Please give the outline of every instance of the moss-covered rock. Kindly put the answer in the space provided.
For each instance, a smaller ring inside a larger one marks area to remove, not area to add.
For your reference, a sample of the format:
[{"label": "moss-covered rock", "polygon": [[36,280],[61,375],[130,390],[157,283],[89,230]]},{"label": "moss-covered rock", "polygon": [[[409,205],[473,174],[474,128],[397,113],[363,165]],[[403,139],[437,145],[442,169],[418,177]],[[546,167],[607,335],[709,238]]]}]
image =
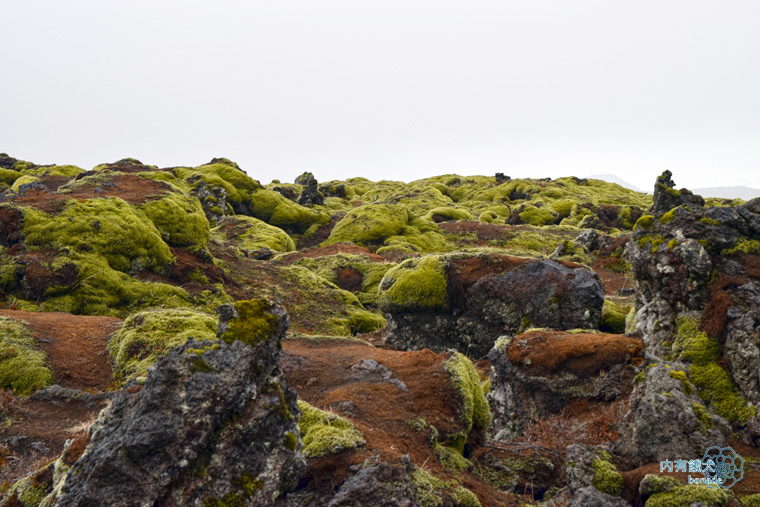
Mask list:
[{"label": "moss-covered rock", "polygon": [[46,362],[46,354],[35,347],[35,341],[31,332],[23,323],[0,315],[0,388],[11,389],[18,395],[27,395],[52,383],[53,375]]},{"label": "moss-covered rock", "polygon": [[273,335],[279,324],[279,317],[271,313],[272,305],[268,300],[262,298],[244,301],[235,301],[234,306],[236,315],[229,319],[226,328],[221,331],[220,339],[228,343],[239,341],[253,347],[263,340],[267,339]]},{"label": "moss-covered rock", "polygon": [[697,503],[712,507],[721,507],[726,506],[732,495],[727,490],[712,488],[701,485],[684,485],[667,492],[654,494],[645,502],[645,507],[687,507]]},{"label": "moss-covered rock", "polygon": [[489,405],[478,374],[471,360],[459,352],[455,352],[443,365],[444,369],[449,373],[454,388],[461,402],[460,411],[460,417],[465,426],[466,434],[475,429],[485,429],[491,424],[491,415]]},{"label": "moss-covered rock", "polygon": [[593,485],[595,488],[603,493],[613,496],[618,496],[623,492],[624,483],[622,475],[618,472],[616,466],[609,461],[610,456],[602,451],[599,456],[593,459],[592,464],[594,470]]},{"label": "moss-covered rock", "polygon": [[455,505],[459,507],[482,507],[476,495],[469,490],[463,487],[455,480],[445,481],[433,476],[421,468],[415,467],[410,475],[415,489],[415,498],[421,507],[440,507],[444,505]]},{"label": "moss-covered rock", "polygon": [[11,186],[11,190],[14,192],[19,192],[20,187],[23,185],[35,182],[40,181],[39,177],[27,174],[22,176],[15,180]]},{"label": "moss-covered rock", "polygon": [[140,207],[142,211],[159,231],[162,237],[168,244],[178,247],[191,247],[206,248],[210,234],[210,226],[199,201],[195,198],[177,193],[171,193],[157,200],[152,200],[145,203]]},{"label": "moss-covered rock", "polygon": [[133,314],[125,320],[121,329],[112,335],[108,342],[107,349],[112,362],[115,376],[125,380],[147,374],[148,368],[175,346],[182,345],[190,336],[199,341],[216,339],[217,319],[213,316],[202,312],[186,309],[165,309],[161,310],[151,310]]},{"label": "moss-covered rock", "polygon": [[298,406],[302,413],[298,424],[303,444],[302,451],[305,457],[310,458],[320,457],[361,446],[367,443],[361,434],[350,421],[335,414],[323,411],[299,399]]},{"label": "moss-covered rock", "polygon": [[108,198],[80,201],[70,200],[62,212],[53,216],[32,208],[25,209],[23,232],[28,246],[42,248],[67,249],[74,252],[87,253],[92,252],[104,258],[113,269],[120,271],[138,271],[142,269],[159,269],[167,266],[173,259],[170,249],[162,239],[160,232],[147,217],[133,206],[119,198]]},{"label": "moss-covered rock", "polygon": [[273,252],[281,253],[295,250],[295,244],[292,238],[283,230],[256,218],[239,215],[232,217],[226,217],[220,221],[218,226],[212,230],[212,234],[216,242],[221,245],[228,245],[239,249],[244,256],[248,256],[252,252],[265,248]]},{"label": "moss-covered rock", "polygon": [[352,210],[336,224],[325,244],[329,244],[341,242],[352,242],[358,244],[382,244],[387,239],[401,234],[403,228],[407,226],[411,218],[409,211],[404,205],[374,204],[359,207]]},{"label": "moss-covered rock", "polygon": [[626,319],[630,308],[622,307],[607,299],[605,299],[600,320],[600,331],[611,333],[622,334],[626,332]]},{"label": "moss-covered rock", "polygon": [[447,292],[446,261],[439,256],[427,256],[422,258],[408,259],[397,266],[387,271],[379,284],[378,306],[384,311],[389,312],[402,311],[406,312],[423,311],[440,311],[447,310],[449,305]]}]

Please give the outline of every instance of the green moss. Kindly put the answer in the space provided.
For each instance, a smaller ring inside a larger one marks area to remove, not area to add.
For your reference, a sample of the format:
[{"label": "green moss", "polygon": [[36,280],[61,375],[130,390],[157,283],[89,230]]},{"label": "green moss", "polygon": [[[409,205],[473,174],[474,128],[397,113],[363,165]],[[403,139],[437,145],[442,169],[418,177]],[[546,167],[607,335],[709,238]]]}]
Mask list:
[{"label": "green moss", "polygon": [[253,216],[283,230],[294,233],[305,234],[310,228],[329,222],[330,216],[326,213],[299,205],[289,200],[277,192],[266,190],[258,190],[251,195],[249,205]]},{"label": "green moss", "polygon": [[190,336],[198,340],[216,340],[217,319],[209,314],[187,309],[153,310],[133,314],[124,321],[121,329],[112,335],[107,345],[107,349],[113,365],[114,373],[125,380],[145,375],[149,367],[173,348],[186,342]]},{"label": "green moss", "polygon": [[623,334],[626,330],[626,319],[629,309],[625,307],[621,307],[609,300],[605,300],[603,305],[599,328],[601,331],[610,333]]},{"label": "green moss", "polygon": [[361,434],[350,421],[337,415],[320,410],[299,399],[298,404],[302,414],[298,424],[300,430],[303,447],[302,451],[305,457],[310,458],[319,457],[333,454],[345,449],[351,449],[364,445],[366,442]]},{"label": "green moss", "polygon": [[180,247],[187,247],[192,246],[204,248],[207,246],[210,234],[209,223],[199,202],[196,198],[176,193],[171,193],[157,200],[149,201],[141,205],[140,209],[160,232],[162,238],[170,245]]},{"label": "green moss", "polygon": [[454,388],[460,399],[460,417],[468,434],[473,428],[486,428],[490,425],[491,417],[489,406],[482,388],[479,376],[472,363],[467,357],[457,351],[442,365],[449,374]]},{"label": "green moss", "polygon": [[40,181],[40,178],[35,176],[29,175],[24,175],[15,180],[10,189],[14,192],[18,192],[21,185],[32,183],[36,181]]},{"label": "green moss", "polygon": [[386,312],[402,311],[407,312],[436,310],[440,311],[448,309],[447,281],[445,272],[446,266],[442,258],[437,256],[428,256],[422,258],[406,260],[386,272],[379,285],[378,304],[379,308]]},{"label": "green moss", "polygon": [[437,443],[433,446],[435,453],[443,467],[448,470],[455,471],[461,471],[470,469],[473,465],[471,461],[464,457],[459,451],[448,446]]},{"label": "green moss", "polygon": [[52,383],[53,379],[52,372],[46,363],[46,354],[36,348],[35,341],[31,332],[25,325],[18,321],[5,317],[0,316],[0,386],[4,389],[13,389],[17,395],[27,395]]},{"label": "green moss", "polygon": [[9,490],[7,498],[14,494],[16,495],[20,502],[25,507],[37,507],[47,495],[50,491],[49,485],[43,484],[37,484],[31,476],[27,476],[20,479],[13,484]]},{"label": "green moss", "polygon": [[51,165],[49,166],[38,166],[32,169],[28,169],[24,171],[24,174],[36,176],[55,176],[74,177],[81,173],[85,172],[83,169],[73,165]]},{"label": "green moss", "polygon": [[13,170],[0,167],[0,183],[2,183],[10,186],[19,178],[23,175],[21,172]]},{"label": "green moss", "polygon": [[669,224],[673,219],[678,208],[674,208],[664,214],[660,217],[660,222],[663,224]]},{"label": "green moss", "polygon": [[468,209],[455,207],[451,206],[452,207],[438,207],[431,210],[427,213],[426,218],[433,220],[437,219],[445,221],[473,220],[473,215]]},{"label": "green moss", "polygon": [[290,432],[286,433],[285,438],[283,443],[285,447],[292,451],[295,451],[297,447],[297,437],[294,432]]},{"label": "green moss", "polygon": [[726,490],[713,488],[702,485],[684,485],[667,492],[654,494],[645,502],[645,507],[687,507],[698,502],[712,506],[725,506],[730,498],[730,494]]},{"label": "green moss", "polygon": [[600,454],[600,457],[594,458],[592,464],[594,470],[593,485],[595,488],[603,493],[613,496],[618,496],[622,493],[624,484],[623,478],[616,468],[611,462],[604,458],[609,457]]},{"label": "green moss", "polygon": [[252,193],[262,188],[261,184],[251,178],[235,164],[231,162],[223,162],[200,166],[195,168],[178,168],[173,170],[174,174],[181,180],[187,180],[195,177],[199,177],[208,184],[223,188],[226,192],[228,201],[235,205],[249,203]]},{"label": "green moss", "polygon": [[218,244],[229,245],[239,249],[243,254],[265,248],[275,252],[290,252],[296,249],[294,241],[284,230],[252,217],[239,215],[232,217],[225,217],[212,232],[212,236]]},{"label": "green moss", "polygon": [[692,403],[692,410],[697,420],[697,430],[701,432],[706,434],[708,430],[713,428],[714,426],[712,419],[705,407],[698,403]]},{"label": "green moss", "polygon": [[444,505],[444,498],[449,497],[458,505],[462,507],[482,507],[476,496],[470,491],[460,486],[458,482],[454,480],[446,482],[431,475],[423,469],[415,466],[414,471],[410,474],[415,490],[415,498],[421,507],[439,507]]},{"label": "green moss", "polygon": [[672,250],[679,245],[679,241],[675,239],[670,240],[667,245],[668,250]]},{"label": "green moss", "polygon": [[626,322],[625,333],[630,334],[635,332],[638,324],[637,313],[635,307],[631,307],[631,308],[626,317]]},{"label": "green moss", "polygon": [[411,219],[408,209],[403,205],[380,204],[375,204],[357,207],[353,209],[335,225],[325,245],[340,242],[352,242],[358,244],[382,244],[386,239],[400,235]]},{"label": "green moss", "polygon": [[713,226],[717,226],[721,224],[718,220],[712,219],[708,217],[702,217],[701,219],[700,217],[700,222],[706,225]]},{"label": "green moss", "polygon": [[760,493],[758,494],[746,495],[739,498],[743,507],[760,507]]},{"label": "green moss", "polygon": [[681,359],[692,363],[689,372],[690,381],[697,389],[700,396],[704,401],[712,406],[716,413],[732,422],[739,422],[744,423],[747,419],[756,415],[757,411],[754,407],[749,406],[734,384],[729,373],[718,365],[717,361],[721,354],[721,347],[719,342],[709,337],[698,329],[696,321],[685,316],[681,316],[677,318],[678,333],[672,347],[673,354]]},{"label": "green moss", "polygon": [[671,378],[678,380],[681,382],[682,389],[685,394],[690,395],[693,393],[693,389],[687,377],[686,372],[678,370],[670,370],[668,373]]},{"label": "green moss", "polygon": [[263,341],[273,336],[279,324],[279,318],[268,311],[273,307],[267,299],[254,299],[246,301],[236,301],[234,304],[238,316],[229,321],[229,327],[227,331],[221,335],[221,339],[228,343],[238,340],[250,346],[254,346]]},{"label": "green moss", "polygon": [[221,498],[207,498],[203,499],[203,503],[204,507],[244,507],[250,504],[250,499],[259,491],[264,487],[264,481],[245,472],[238,477],[232,479],[231,486],[236,490],[225,495]]},{"label": "green moss", "polygon": [[654,216],[650,215],[644,215],[639,218],[634,226],[633,231],[640,227],[643,229],[648,229],[654,226]]},{"label": "green moss", "polygon": [[536,226],[540,226],[555,223],[558,218],[558,214],[548,207],[538,207],[531,205],[526,205],[523,211],[519,213],[520,218],[523,223]]},{"label": "green moss", "polygon": [[81,252],[92,252],[105,258],[111,267],[119,271],[138,270],[146,268],[156,269],[167,266],[173,259],[168,246],[163,241],[159,232],[150,220],[133,206],[118,198],[81,200],[69,200],[65,208],[60,214],[53,216],[31,208],[25,210],[23,231],[26,237],[26,244],[33,247],[62,249],[66,248]]},{"label": "green moss", "polygon": [[760,254],[760,241],[744,238],[739,239],[735,246],[729,249],[724,249],[721,253],[721,255],[749,254]]}]

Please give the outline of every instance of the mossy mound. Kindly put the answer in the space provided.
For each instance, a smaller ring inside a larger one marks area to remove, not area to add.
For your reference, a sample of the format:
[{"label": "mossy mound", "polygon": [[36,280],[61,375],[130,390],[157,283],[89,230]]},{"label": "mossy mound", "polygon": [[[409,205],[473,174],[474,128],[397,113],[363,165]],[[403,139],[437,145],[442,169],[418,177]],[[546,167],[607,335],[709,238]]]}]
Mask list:
[{"label": "mossy mound", "polygon": [[273,252],[280,253],[294,251],[296,248],[293,239],[283,230],[256,218],[240,215],[232,217],[225,217],[212,232],[214,240],[221,245],[228,245],[238,249],[245,257],[252,252],[265,248]]},{"label": "mossy mound", "polygon": [[192,337],[199,341],[216,340],[217,319],[213,316],[202,312],[186,309],[146,310],[132,315],[125,320],[121,329],[112,335],[107,345],[107,350],[113,365],[114,375],[125,380],[147,374],[148,368],[171,349],[186,342],[188,338]]},{"label": "mossy mound", "polygon": [[305,257],[297,261],[294,265],[305,267],[319,276],[343,289],[354,293],[363,305],[376,304],[380,282],[387,271],[397,264],[382,262],[375,262],[362,255],[350,254],[337,254],[313,258]]},{"label": "mossy mound", "polygon": [[609,300],[604,300],[599,328],[602,332],[618,334],[624,334],[626,331],[626,320],[631,308],[626,307],[622,307]]},{"label": "mossy mound", "polygon": [[350,211],[336,224],[325,244],[329,244],[341,242],[352,242],[359,245],[381,245],[389,238],[400,235],[411,219],[409,211],[405,206],[386,204],[373,204],[358,207]]},{"label": "mossy mound", "polygon": [[26,395],[53,383],[53,374],[46,362],[46,354],[35,347],[35,341],[31,332],[25,325],[18,321],[0,315],[0,388],[13,390],[16,395]]},{"label": "mossy mound", "polygon": [[702,485],[684,485],[667,492],[659,493],[653,495],[645,502],[645,507],[686,507],[696,504],[707,505],[713,507],[721,507],[726,506],[732,495],[728,491],[718,488],[712,488]]},{"label": "mossy mound", "polygon": [[236,341],[240,341],[252,347],[269,338],[275,334],[280,321],[278,316],[270,312],[272,305],[267,299],[260,298],[246,301],[235,301],[234,306],[237,316],[229,320],[227,330],[219,337],[228,344]]},{"label": "mossy mound", "polygon": [[303,444],[302,452],[305,457],[314,458],[334,454],[343,450],[360,447],[366,443],[363,437],[350,421],[335,414],[323,411],[299,399],[298,406],[302,413],[298,424]]},{"label": "mossy mound", "polygon": [[47,176],[53,176],[74,177],[81,173],[85,172],[85,170],[73,165],[52,165],[48,166],[36,166],[33,168],[23,170],[24,175],[40,176],[38,177]]},{"label": "mossy mound", "polygon": [[606,452],[602,451],[599,456],[593,459],[592,466],[594,470],[593,485],[596,489],[608,495],[614,496],[618,496],[622,493],[624,486],[624,481],[622,475],[618,472],[616,466],[609,461],[610,457]]},{"label": "mossy mound", "polygon": [[452,207],[440,207],[432,209],[426,214],[425,218],[429,219],[435,222],[466,220],[473,220],[474,218],[471,212],[465,208],[450,206]]},{"label": "mossy mound", "polygon": [[421,468],[415,466],[413,471],[410,475],[415,489],[415,498],[421,507],[440,507],[444,505],[456,505],[462,507],[481,507],[481,504],[476,495],[469,490],[461,486],[459,482],[455,480],[445,481],[433,476],[429,473]]},{"label": "mossy mound", "polygon": [[23,175],[14,181],[10,189],[14,192],[19,192],[21,186],[25,184],[32,183],[37,181],[41,181],[39,177],[31,175]]},{"label": "mossy mound", "polygon": [[447,263],[441,256],[427,256],[420,258],[408,259],[387,271],[379,284],[378,303],[379,308],[385,312],[442,311],[447,310],[449,306],[446,275]]},{"label": "mossy mound", "polygon": [[320,226],[329,222],[330,217],[328,213],[300,205],[293,202],[276,192],[263,189],[252,193],[250,201],[251,215],[288,232],[298,234],[309,234],[313,232]]},{"label": "mossy mound", "polygon": [[226,193],[228,201],[234,206],[238,206],[250,203],[252,193],[262,188],[261,184],[251,178],[233,162],[224,159],[217,161],[194,168],[176,168],[172,171],[177,178],[191,184],[201,179],[208,184],[223,188]]},{"label": "mossy mound", "polygon": [[113,269],[124,272],[145,269],[161,269],[172,262],[172,254],[155,225],[140,211],[120,198],[109,198],[105,199],[91,199],[83,201],[69,200],[62,212],[53,216],[31,208],[25,209],[23,230],[27,246],[87,253],[91,252],[104,258]]},{"label": "mossy mound", "polygon": [[157,229],[166,243],[178,247],[189,247],[206,248],[210,235],[210,226],[198,199],[178,193],[173,193],[156,200],[151,200],[140,206],[140,210],[144,213]]},{"label": "mossy mound", "polygon": [[537,226],[547,225],[556,223],[559,217],[558,213],[549,207],[545,206],[538,207],[527,203],[526,205],[520,206],[516,212],[515,212],[520,219],[520,223]]}]

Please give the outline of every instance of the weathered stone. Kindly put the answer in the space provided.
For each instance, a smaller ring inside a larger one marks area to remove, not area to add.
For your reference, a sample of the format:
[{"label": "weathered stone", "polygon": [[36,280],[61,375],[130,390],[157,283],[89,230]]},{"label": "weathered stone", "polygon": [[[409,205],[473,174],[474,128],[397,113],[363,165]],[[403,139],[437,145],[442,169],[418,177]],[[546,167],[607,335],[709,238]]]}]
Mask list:
[{"label": "weathered stone", "polygon": [[281,306],[258,300],[221,307],[220,342],[197,342],[191,339],[162,358],[152,367],[142,389],[132,386],[119,393],[91,428],[91,439],[84,455],[74,465],[63,481],[56,505],[151,505],[171,502],[177,505],[213,504],[215,499],[249,505],[270,505],[279,494],[295,486],[305,466],[299,451],[296,397],[280,377],[277,364],[281,340],[287,327],[287,316]]}]

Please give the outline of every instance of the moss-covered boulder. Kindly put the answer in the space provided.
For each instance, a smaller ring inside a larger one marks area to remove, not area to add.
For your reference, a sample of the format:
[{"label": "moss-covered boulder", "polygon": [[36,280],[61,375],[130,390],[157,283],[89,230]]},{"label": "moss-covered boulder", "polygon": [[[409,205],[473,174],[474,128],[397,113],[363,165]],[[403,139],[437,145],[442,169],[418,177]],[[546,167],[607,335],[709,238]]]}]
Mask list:
[{"label": "moss-covered boulder", "polygon": [[232,217],[226,217],[220,220],[212,233],[217,244],[238,249],[243,256],[250,257],[256,257],[261,250],[265,249],[271,253],[279,253],[295,251],[295,244],[292,238],[283,230],[256,218],[240,215]]},{"label": "moss-covered boulder", "polygon": [[298,423],[303,443],[302,451],[305,457],[310,458],[320,457],[339,452],[343,450],[355,448],[364,445],[366,442],[361,434],[349,420],[332,413],[326,412],[310,405],[306,401],[298,400],[298,406],[302,414]]},{"label": "moss-covered boulder", "polygon": [[17,395],[27,395],[52,383],[53,375],[46,359],[46,354],[37,347],[31,331],[21,322],[7,317],[0,316],[0,388],[13,390]]}]

